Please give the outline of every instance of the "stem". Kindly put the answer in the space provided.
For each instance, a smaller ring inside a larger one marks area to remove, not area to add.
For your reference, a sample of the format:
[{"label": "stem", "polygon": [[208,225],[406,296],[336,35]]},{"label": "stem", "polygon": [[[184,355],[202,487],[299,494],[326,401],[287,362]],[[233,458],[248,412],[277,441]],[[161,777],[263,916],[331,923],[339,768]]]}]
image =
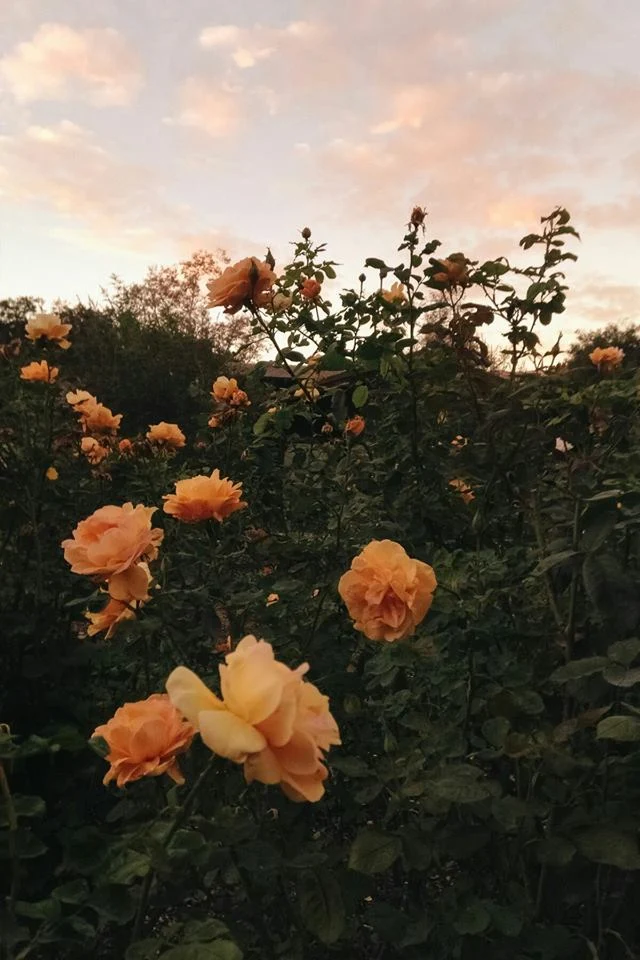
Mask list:
[{"label": "stem", "polygon": [[[573,570],[569,597],[569,614],[565,634],[566,645],[565,646],[565,658],[568,663],[572,658],[576,627],[577,599],[578,584],[580,569],[576,563]],[[580,535],[580,525],[581,503],[578,497],[575,502],[572,532],[572,548],[577,551]]]},{"label": "stem", "polygon": [[[0,791],[6,807],[8,824],[8,838],[9,856],[11,864],[11,881],[9,894],[6,901],[7,913],[10,922],[15,922],[15,905],[18,893],[19,883],[19,862],[17,850],[17,838],[18,822],[11,792],[3,764],[0,760]],[[6,957],[10,960],[14,953],[6,943]]]},{"label": "stem", "polygon": [[[544,575],[544,580],[548,599],[556,624],[560,630],[564,632],[564,622],[555,593],[551,573],[548,569]],[[533,526],[540,554],[540,559],[543,559],[545,551],[545,545],[541,526],[538,489],[534,494],[534,503],[532,516]]]},{"label": "stem", "polygon": [[[162,845],[167,848],[176,831],[181,827],[191,810],[200,790],[214,766],[217,757],[213,754],[209,761],[198,777],[185,799],[165,837]],[[134,943],[139,937],[142,930],[152,885],[155,877],[155,870],[150,869],[142,884],[140,898],[134,922],[130,944]]]}]

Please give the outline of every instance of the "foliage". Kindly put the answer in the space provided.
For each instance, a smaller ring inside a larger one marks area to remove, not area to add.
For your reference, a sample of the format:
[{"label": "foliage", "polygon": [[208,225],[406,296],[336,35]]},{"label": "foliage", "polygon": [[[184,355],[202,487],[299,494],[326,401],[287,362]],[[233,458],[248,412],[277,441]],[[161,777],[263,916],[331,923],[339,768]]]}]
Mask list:
[{"label": "foliage", "polygon": [[[261,365],[239,383],[253,401],[212,429],[208,378],[226,370],[199,366],[193,340],[143,339],[144,327],[133,315],[110,319],[76,308],[70,350],[24,344],[20,356],[1,358],[0,521],[3,554],[0,719],[7,725],[0,737],[2,943],[9,960],[87,957],[180,960],[260,958],[568,960],[629,958],[638,948],[640,744],[640,521],[638,371],[628,357],[618,370],[558,368],[540,348],[537,331],[564,311],[566,242],[575,234],[566,211],[558,209],[520,244],[538,258],[530,269],[512,268],[505,258],[476,264],[456,253],[441,259],[415,217],[406,230],[397,267],[369,258],[379,291],[343,290],[338,304],[299,292],[304,278],[333,279],[334,265],[305,230],[278,284],[291,305],[271,310],[249,306],[253,332],[268,339],[294,384],[283,388],[260,386]],[[105,744],[90,737],[121,705],[163,690],[169,671],[183,663],[214,687],[228,645],[251,632],[270,641],[282,662],[310,664],[310,677],[329,697],[343,740],[327,757],[332,774],[320,802],[295,805],[274,787],[245,783],[240,766],[212,756],[198,739],[181,761],[186,786],[158,778],[103,788]],[[182,524],[158,510],[153,524],[165,528],[150,601],[109,640],[87,637],[83,610],[101,602],[89,579],[70,573],[59,546],[79,521],[104,504],[141,503],[159,507],[176,480],[214,469],[242,484],[248,508],[219,523]],[[366,543],[388,537],[434,568],[438,581],[433,605],[414,636],[392,643],[367,641],[353,629],[337,590],[338,580]],[[163,418],[181,424],[189,443],[175,454],[137,438],[131,456],[113,451],[93,468],[78,452],[80,429],[64,396],[69,386],[88,388],[143,430],[152,412],[141,387],[146,365],[159,384],[173,374],[200,412],[162,405]],[[491,371],[479,332],[489,322],[504,324],[508,373]],[[32,358],[53,356],[62,373],[57,384],[22,382],[18,368]],[[356,412],[367,422],[359,437],[343,429]],[[382,292],[392,280],[402,285],[405,299],[389,300]],[[117,364],[95,345],[117,342]],[[462,480],[474,497],[464,497],[451,481]]]}]

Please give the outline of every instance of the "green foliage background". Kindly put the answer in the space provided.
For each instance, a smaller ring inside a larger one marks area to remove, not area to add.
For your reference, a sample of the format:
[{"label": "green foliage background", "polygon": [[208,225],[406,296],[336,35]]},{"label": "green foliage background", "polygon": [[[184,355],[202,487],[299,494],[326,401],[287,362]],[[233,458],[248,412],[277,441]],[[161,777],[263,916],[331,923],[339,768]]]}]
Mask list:
[{"label": "green foliage background", "polygon": [[[404,305],[356,290],[342,292],[339,303],[295,301],[286,313],[251,312],[253,335],[268,338],[295,385],[280,391],[265,384],[262,364],[240,379],[253,405],[219,430],[208,429],[210,380],[233,363],[193,333],[147,327],[130,314],[111,319],[85,307],[74,309],[71,350],[23,346],[20,356],[0,358],[0,461],[3,636],[0,652],[0,734],[2,945],[5,957],[199,960],[360,958],[533,960],[633,958],[638,950],[640,750],[640,668],[638,371],[632,357],[614,372],[597,371],[577,348],[572,364],[556,369],[557,349],[543,353],[536,332],[564,310],[566,244],[575,234],[565,210],[555,210],[520,246],[531,251],[535,266],[515,270],[505,259],[468,265],[467,284],[455,288],[438,279],[437,241],[426,240],[417,220],[406,229],[399,266],[367,260],[383,287],[398,279],[409,292]],[[239,767],[214,758],[197,741],[181,762],[188,783],[181,789],[159,780],[139,781],[122,790],[101,786],[106,764],[87,741],[121,704],[162,690],[170,669],[182,662],[215,688],[225,640],[253,632],[269,640],[286,664],[311,663],[310,678],[330,699],[344,742],[330,753],[327,794],[319,804],[294,805],[273,788],[245,784]],[[220,525],[182,525],[158,511],[154,523],[165,528],[152,601],[108,642],[84,638],[83,610],[101,603],[87,580],[70,573],[59,545],[80,520],[105,503],[159,505],[176,480],[216,468],[242,485],[249,508]],[[434,567],[439,583],[431,610],[413,638],[394,644],[368,642],[355,633],[337,593],[337,581],[359,551],[373,539],[389,538]],[[189,436],[186,448],[173,457],[139,443],[135,457],[112,457],[93,470],[78,453],[79,432],[63,394],[71,387],[87,388],[124,417],[122,435],[131,436],[157,420],[177,421]],[[294,294],[303,276],[334,277],[322,247],[303,237],[279,283]],[[344,373],[313,402],[293,393],[310,371],[300,363],[313,350],[322,355],[314,370]],[[23,383],[18,368],[33,357],[53,356],[61,369],[59,384]],[[509,371],[491,369],[480,333],[487,322],[503,325]],[[367,419],[360,439],[345,436],[344,421],[356,411]],[[460,477],[474,490],[467,504],[449,482]]]}]

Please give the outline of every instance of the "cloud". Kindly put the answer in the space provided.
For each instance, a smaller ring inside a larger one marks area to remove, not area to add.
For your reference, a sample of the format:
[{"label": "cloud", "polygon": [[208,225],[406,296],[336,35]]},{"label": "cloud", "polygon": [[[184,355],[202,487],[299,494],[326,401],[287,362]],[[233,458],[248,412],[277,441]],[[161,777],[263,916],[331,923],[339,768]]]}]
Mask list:
[{"label": "cloud", "polygon": [[109,28],[77,30],[61,23],[44,23],[38,29],[31,40],[20,43],[0,61],[0,75],[19,103],[41,100],[83,99],[96,106],[110,106],[127,104],[132,100],[142,85],[142,72],[138,58],[127,42],[115,29]]},{"label": "cloud", "polygon": [[201,77],[189,76],[183,82],[179,91],[179,109],[175,118],[168,118],[165,122],[172,123],[196,129],[214,138],[232,137],[241,128],[244,118],[244,105],[240,96],[241,88],[222,82],[218,82]]},{"label": "cloud", "polygon": [[617,282],[602,274],[591,277],[589,281],[581,285],[578,290],[572,292],[570,300],[571,315],[577,317],[575,325],[579,328],[583,320],[592,325],[603,325],[627,321],[640,322],[640,286]]},{"label": "cloud", "polygon": [[94,247],[98,246],[152,255],[152,251],[161,251],[163,256],[192,252],[194,243],[236,249],[243,247],[240,240],[229,231],[201,230],[197,217],[188,205],[178,203],[167,196],[159,175],[144,165],[130,163],[105,149],[91,131],[66,120],[47,126],[31,126],[16,135],[0,137],[0,199],[22,206],[32,204],[40,211],[53,212],[59,218],[52,230],[53,235],[64,240]]}]

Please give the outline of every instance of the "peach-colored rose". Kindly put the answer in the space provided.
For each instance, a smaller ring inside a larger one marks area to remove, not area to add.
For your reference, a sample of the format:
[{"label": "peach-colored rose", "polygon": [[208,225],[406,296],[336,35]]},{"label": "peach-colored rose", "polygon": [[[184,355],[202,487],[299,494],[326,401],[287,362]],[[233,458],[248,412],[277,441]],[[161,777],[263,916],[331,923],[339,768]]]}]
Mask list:
[{"label": "peach-colored rose", "polygon": [[79,389],[79,390],[67,392],[65,400],[72,406],[75,407],[85,403],[86,402],[90,402],[97,403],[97,398],[85,390]]},{"label": "peach-colored rose", "polygon": [[27,321],[25,325],[25,332],[27,339],[35,342],[42,337],[48,340],[55,341],[61,348],[66,349],[70,346],[70,342],[65,338],[72,328],[72,324],[66,324],[61,322],[60,317],[54,314],[37,314]]},{"label": "peach-colored rose", "polygon": [[70,565],[73,572],[94,577],[109,578],[126,570],[141,559],[154,560],[164,535],[162,530],[151,527],[151,518],[157,507],[134,506],[129,502],[121,506],[109,505],[100,508],[76,526],[72,537],[62,542],[65,559]]},{"label": "peach-colored rose", "polygon": [[248,398],[247,394],[244,390],[236,389],[228,400],[231,406],[239,407],[242,406],[247,407],[251,405],[251,402]]},{"label": "peach-colored rose", "polygon": [[433,279],[437,282],[449,285],[453,287],[466,284],[468,274],[468,268],[466,259],[463,254],[452,254],[447,258],[436,261],[442,269],[439,273],[434,274]]},{"label": "peach-colored rose", "polygon": [[601,348],[599,347],[594,349],[588,357],[594,365],[605,372],[609,371],[620,365],[624,358],[624,350],[613,346]]},{"label": "peach-colored rose", "polygon": [[110,409],[101,403],[97,403],[93,398],[74,405],[75,412],[79,415],[83,431],[90,433],[107,433],[114,434],[119,428],[122,418],[122,414],[114,415]]},{"label": "peach-colored rose", "polygon": [[220,402],[230,400],[233,395],[238,389],[238,384],[236,378],[228,378],[225,376],[219,376],[213,383],[211,392],[214,399]]},{"label": "peach-colored rose", "polygon": [[90,637],[102,632],[106,632],[106,639],[110,639],[119,624],[124,620],[135,619],[135,610],[151,598],[148,592],[152,577],[148,565],[142,562],[130,567],[122,573],[114,575],[108,582],[108,589],[109,599],[106,605],[100,610],[96,612],[85,611],[85,617],[91,622],[86,632]]},{"label": "peach-colored rose", "polygon": [[92,465],[97,465],[109,455],[110,449],[101,443],[94,437],[84,437],[81,441],[80,447],[83,454]]},{"label": "peach-colored rose", "polygon": [[208,421],[208,426],[212,429],[216,429],[222,426],[222,418],[216,415],[212,415]]},{"label": "peach-colored rose", "polygon": [[345,428],[345,433],[355,437],[359,436],[365,428],[366,422],[364,418],[360,415],[356,415],[346,421]]},{"label": "peach-colored rose", "polygon": [[349,570],[340,578],[338,589],[351,617],[354,621],[354,627],[370,639],[392,641],[404,638],[414,633],[417,626],[425,617],[431,605],[437,582],[432,566],[409,557],[402,546],[390,540],[373,540],[354,559]]},{"label": "peach-colored rose", "polygon": [[252,304],[257,307],[265,306],[269,302],[271,289],[277,277],[269,265],[250,256],[226,268],[220,276],[208,283],[209,298],[208,303],[209,308],[224,306],[226,313],[233,314],[243,307]]},{"label": "peach-colored rose", "polygon": [[177,784],[185,783],[178,766],[177,756],[189,748],[195,732],[194,728],[181,717],[166,694],[154,694],[145,700],[124,704],[106,724],[96,727],[93,737],[102,737],[110,747],[106,759],[111,766],[102,782],[106,784],[115,779],[118,787],[146,776],[158,776],[166,772]]},{"label": "peach-colored rose", "polygon": [[314,277],[309,277],[304,280],[300,290],[302,297],[309,300],[313,300],[320,294],[322,287],[320,282]]},{"label": "peach-colored rose", "polygon": [[59,474],[56,468],[52,465],[46,470],[45,475],[46,479],[51,481],[55,481],[59,478]]},{"label": "peach-colored rose", "polygon": [[85,611],[85,617],[89,622],[87,629],[87,636],[93,636],[104,632],[107,640],[111,638],[119,624],[126,620],[135,619],[135,612],[127,603],[110,598],[104,607],[97,612]]},{"label": "peach-colored rose", "polygon": [[118,448],[119,452],[123,455],[127,455],[133,452],[133,445],[130,439],[124,438],[118,442]]},{"label": "peach-colored rose", "polygon": [[394,282],[389,289],[381,289],[380,294],[384,300],[390,304],[401,304],[406,302],[407,298],[404,286],[398,282]]},{"label": "peach-colored rose", "polygon": [[59,374],[59,368],[55,367],[50,367],[46,360],[34,361],[21,368],[20,376],[22,380],[31,381],[54,382]]},{"label": "peach-colored rose", "polygon": [[219,470],[215,469],[210,476],[202,475],[179,481],[175,484],[176,492],[162,497],[165,501],[164,512],[186,522],[194,522],[210,519],[215,519],[221,522],[236,511],[244,508],[248,505],[240,499],[242,495],[242,484],[233,482],[227,478],[221,478]]},{"label": "peach-colored rose", "polygon": [[172,702],[199,731],[204,742],[212,751],[237,763],[243,763],[246,780],[281,785],[284,791],[295,800],[319,800],[325,791],[323,783],[327,776],[323,754],[332,745],[340,743],[339,730],[329,710],[328,699],[303,678],[309,666],[305,664],[293,670],[275,660],[271,644],[251,636],[242,639],[235,650],[226,656],[226,665],[219,666],[222,700],[210,691],[195,674],[183,667],[178,667],[167,680],[167,689]]},{"label": "peach-colored rose", "polygon": [[151,442],[162,446],[168,449],[178,449],[185,446],[186,441],[186,437],[177,424],[162,421],[158,424],[152,425],[146,435],[147,439]]},{"label": "peach-colored rose", "polygon": [[475,499],[475,495],[471,487],[467,485],[465,481],[459,478],[455,478],[449,481],[450,486],[457,490],[465,503],[469,503]]}]

